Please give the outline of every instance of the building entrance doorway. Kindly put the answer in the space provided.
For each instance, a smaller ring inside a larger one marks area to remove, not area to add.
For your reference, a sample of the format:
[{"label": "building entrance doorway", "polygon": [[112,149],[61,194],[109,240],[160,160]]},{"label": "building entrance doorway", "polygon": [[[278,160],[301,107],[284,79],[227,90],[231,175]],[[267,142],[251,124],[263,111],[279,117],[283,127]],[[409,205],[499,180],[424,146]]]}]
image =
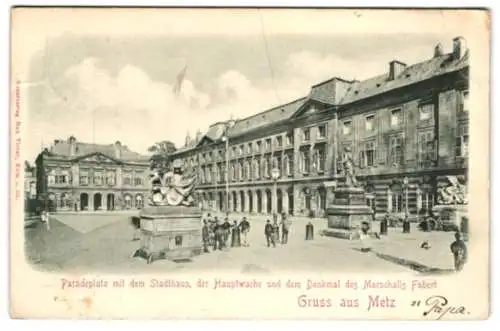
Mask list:
[{"label": "building entrance doorway", "polygon": [[107,210],[110,211],[114,210],[114,200],[115,198],[113,193],[109,193],[107,196]]},{"label": "building entrance doorway", "polygon": [[94,206],[94,210],[96,211],[101,209],[102,207],[102,194],[98,193],[97,192],[94,196],[94,200],[93,202]]},{"label": "building entrance doorway", "polygon": [[85,211],[83,210],[88,210],[88,194],[86,193],[81,193],[80,196],[80,210]]}]

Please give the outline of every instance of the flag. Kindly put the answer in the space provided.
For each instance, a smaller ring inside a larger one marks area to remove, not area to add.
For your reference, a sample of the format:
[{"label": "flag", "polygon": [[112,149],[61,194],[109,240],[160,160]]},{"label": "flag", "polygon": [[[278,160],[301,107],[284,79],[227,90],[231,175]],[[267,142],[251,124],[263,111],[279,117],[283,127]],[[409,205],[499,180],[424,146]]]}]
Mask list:
[{"label": "flag", "polygon": [[177,95],[180,93],[183,81],[185,77],[187,69],[187,64],[182,71],[177,75],[176,82],[173,87],[173,92],[176,96]]}]

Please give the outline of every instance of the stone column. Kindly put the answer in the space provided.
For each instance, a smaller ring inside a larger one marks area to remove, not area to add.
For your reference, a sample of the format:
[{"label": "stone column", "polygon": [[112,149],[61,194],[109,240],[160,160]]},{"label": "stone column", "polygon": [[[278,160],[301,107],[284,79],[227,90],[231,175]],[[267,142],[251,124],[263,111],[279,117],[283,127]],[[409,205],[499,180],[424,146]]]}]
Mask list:
[{"label": "stone column", "polygon": [[250,207],[250,197],[248,191],[246,191],[244,192],[245,204],[245,208],[244,212],[251,212]]},{"label": "stone column", "polygon": [[298,186],[299,185],[294,185],[294,189],[293,187],[294,193],[294,207],[293,205],[294,210],[293,211],[294,215],[299,215],[302,208],[302,199],[303,197],[301,193],[302,187]]},{"label": "stone column", "polygon": [[253,197],[252,202],[252,208],[251,212],[256,213],[257,213],[258,202],[258,198],[257,191],[255,190],[253,191],[252,192]]},{"label": "stone column", "polygon": [[273,187],[271,191],[271,195],[272,209],[272,213],[277,213],[277,185],[273,185]]},{"label": "stone column", "polygon": [[241,196],[239,192],[236,192],[236,211],[238,212],[242,212]]},{"label": "stone column", "polygon": [[288,193],[287,189],[283,189],[282,192],[282,212],[288,214],[289,204],[288,197]]},{"label": "stone column", "polygon": [[229,192],[229,196],[228,201],[229,201],[228,206],[228,211],[233,211],[233,206],[234,202],[233,199],[234,201],[232,194],[232,192]]},{"label": "stone column", "polygon": [[101,198],[101,206],[102,210],[107,210],[107,195],[106,193],[102,193]]},{"label": "stone column", "polygon": [[92,211],[94,206],[94,195],[93,193],[89,193],[88,196],[88,211]]},{"label": "stone column", "polygon": [[267,194],[268,194],[266,190],[261,191],[263,192],[262,197],[262,212],[263,214],[267,214],[267,199],[268,201]]}]

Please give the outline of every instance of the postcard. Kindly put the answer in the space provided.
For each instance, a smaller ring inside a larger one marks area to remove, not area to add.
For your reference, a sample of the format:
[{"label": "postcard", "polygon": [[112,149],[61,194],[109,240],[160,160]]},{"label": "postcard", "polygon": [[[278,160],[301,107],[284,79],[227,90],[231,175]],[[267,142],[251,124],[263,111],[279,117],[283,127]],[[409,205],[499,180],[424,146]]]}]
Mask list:
[{"label": "postcard", "polygon": [[11,14],[11,220],[11,317],[27,319],[240,319],[477,320],[489,317],[489,130],[490,14],[487,10],[190,8],[127,8],[15,7]]}]

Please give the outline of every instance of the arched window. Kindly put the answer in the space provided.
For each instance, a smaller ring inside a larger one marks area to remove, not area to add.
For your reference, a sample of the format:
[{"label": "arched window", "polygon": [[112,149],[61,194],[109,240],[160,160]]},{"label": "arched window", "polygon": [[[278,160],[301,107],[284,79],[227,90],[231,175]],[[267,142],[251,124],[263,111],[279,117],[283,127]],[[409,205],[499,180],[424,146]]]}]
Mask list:
[{"label": "arched window", "polygon": [[236,180],[236,173],[235,164],[233,164],[235,163],[231,164],[231,169],[230,167],[231,173],[231,180],[234,180],[232,181]]},{"label": "arched window", "polygon": [[144,205],[143,196],[141,195],[136,195],[135,200],[135,208],[138,209],[142,209]]},{"label": "arched window", "polygon": [[127,208],[131,208],[132,206],[132,197],[128,194],[124,196],[125,206]]},{"label": "arched window", "polygon": [[258,160],[254,160],[254,165],[253,163],[254,171],[254,177],[255,179],[259,179],[260,177],[260,169]]}]

